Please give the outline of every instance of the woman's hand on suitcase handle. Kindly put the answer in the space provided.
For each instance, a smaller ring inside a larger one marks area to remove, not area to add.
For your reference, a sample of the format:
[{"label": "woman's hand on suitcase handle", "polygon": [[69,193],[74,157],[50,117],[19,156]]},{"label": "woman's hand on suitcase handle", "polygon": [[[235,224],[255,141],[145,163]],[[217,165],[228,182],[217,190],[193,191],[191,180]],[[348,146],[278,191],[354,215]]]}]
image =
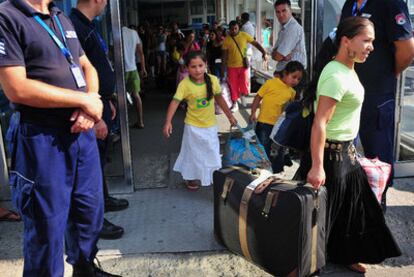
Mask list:
[{"label": "woman's hand on suitcase handle", "polygon": [[320,186],[325,185],[326,176],[324,171],[323,166],[312,166],[312,167],[308,173],[307,176],[307,182],[311,184],[315,189],[319,189]]}]

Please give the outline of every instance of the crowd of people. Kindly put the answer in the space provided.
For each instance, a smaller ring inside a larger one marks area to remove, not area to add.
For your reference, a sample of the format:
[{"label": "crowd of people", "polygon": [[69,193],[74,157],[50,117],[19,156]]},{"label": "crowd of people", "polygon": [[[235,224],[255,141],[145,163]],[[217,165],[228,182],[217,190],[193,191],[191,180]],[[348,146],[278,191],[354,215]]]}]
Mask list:
[{"label": "crowd of people", "polygon": [[[185,126],[180,153],[174,167],[186,181],[189,190],[212,184],[212,173],[221,167],[214,103],[218,103],[232,126],[238,123],[232,113],[250,92],[250,72],[253,47],[261,53],[264,62],[270,57],[277,62],[273,79],[267,81],[258,91],[251,108],[250,121],[256,124],[256,134],[269,156],[271,151],[270,132],[286,104],[298,98],[310,96],[315,110],[309,151],[302,154],[298,176],[318,188],[324,184],[328,191],[327,250],[330,261],[348,266],[352,270],[363,274],[366,270],[362,263],[376,263],[401,254],[384,220],[385,194],[383,200],[383,210],[370,190],[366,176],[356,158],[355,144],[360,140],[367,157],[377,157],[392,164],[396,76],[410,64],[414,57],[414,43],[407,7],[403,0],[391,1],[351,0],[345,2],[340,23],[334,35],[328,38],[329,50],[319,54],[314,75],[306,82],[307,61],[303,27],[293,18],[290,0],[277,0],[274,4],[275,14],[281,27],[274,45],[270,21],[266,20],[262,38],[256,40],[254,27],[247,12],[225,25],[204,25],[199,35],[194,31],[182,32],[177,24],[152,26],[146,23],[138,26],[122,27],[126,85],[134,100],[138,120],[129,127],[144,129],[143,107],[141,97],[147,78],[163,80],[172,75],[174,95],[167,112],[162,134],[167,138],[172,135],[172,119],[181,102],[186,101]],[[106,1],[79,0],[68,18],[49,0],[10,0],[0,4],[0,82],[8,99],[16,105],[16,116],[8,131],[8,148],[11,157],[10,180],[15,205],[20,215],[1,210],[12,220],[24,219],[24,276],[63,276],[63,246],[65,242],[68,263],[73,264],[73,276],[119,276],[105,272],[94,263],[99,238],[120,238],[124,230],[104,219],[104,211],[118,211],[128,207],[128,200],[110,197],[103,173],[108,145],[108,134],[117,114],[112,96],[115,91],[115,75],[109,59],[109,50],[92,21],[106,8]],[[275,173],[282,173],[288,151],[281,146],[272,160],[272,168]],[[223,99],[221,81],[225,81],[230,88],[231,107]]]}]

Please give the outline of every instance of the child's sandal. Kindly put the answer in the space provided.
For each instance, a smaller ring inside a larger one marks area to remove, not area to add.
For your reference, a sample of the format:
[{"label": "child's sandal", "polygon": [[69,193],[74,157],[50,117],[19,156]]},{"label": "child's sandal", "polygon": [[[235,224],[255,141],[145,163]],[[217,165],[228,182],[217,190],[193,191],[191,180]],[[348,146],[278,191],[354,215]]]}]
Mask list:
[{"label": "child's sandal", "polygon": [[194,181],[187,181],[186,184],[187,189],[193,191],[195,191],[199,189],[200,187],[198,183]]}]

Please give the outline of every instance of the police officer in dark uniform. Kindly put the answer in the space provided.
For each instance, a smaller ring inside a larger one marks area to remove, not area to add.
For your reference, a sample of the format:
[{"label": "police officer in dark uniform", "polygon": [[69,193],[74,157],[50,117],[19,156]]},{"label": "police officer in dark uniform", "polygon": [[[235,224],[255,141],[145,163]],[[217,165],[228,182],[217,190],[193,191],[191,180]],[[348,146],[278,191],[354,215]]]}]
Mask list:
[{"label": "police officer in dark uniform", "polygon": [[[355,69],[365,89],[365,97],[361,114],[361,123],[359,135],[366,156],[370,158],[379,157],[380,160],[393,164],[394,160],[394,132],[395,126],[394,121],[397,78],[402,71],[409,66],[414,57],[414,41],[412,35],[412,27],[406,3],[401,0],[346,0],[342,10],[342,18],[353,16],[361,16],[369,19],[375,24],[375,33],[374,50],[370,55],[365,63],[355,64]],[[385,212],[386,205],[384,192],[382,205]]]},{"label": "police officer in dark uniform", "polygon": [[[100,15],[107,5],[107,0],[78,0],[77,7],[72,9],[70,17],[82,47],[86,55],[97,71],[99,80],[99,93],[103,102],[103,111],[102,120],[95,124],[94,128],[98,141],[102,172],[103,172],[106,158],[109,140],[108,132],[111,128],[113,119],[115,118],[116,112],[115,108],[111,101],[115,88],[115,75],[108,57],[108,49],[104,41],[96,29],[95,25],[92,21],[95,17]],[[109,196],[107,185],[103,175],[103,186],[105,206],[105,211],[117,211],[122,210],[128,207],[128,201],[124,199],[119,199]],[[100,238],[107,239],[115,239],[119,238],[123,235],[124,231],[122,227],[115,225],[104,218],[103,227],[100,234]]]},{"label": "police officer in dark uniform", "polygon": [[0,82],[9,100],[17,105],[17,109],[20,113],[20,122],[12,127],[11,154],[12,161],[10,175],[13,202],[21,214],[24,222],[23,240],[24,244],[24,276],[64,276],[63,252],[64,238],[66,243],[67,262],[73,265],[73,276],[114,276],[98,268],[93,262],[97,252],[97,242],[99,233],[102,227],[104,208],[102,186],[102,175],[99,163],[99,155],[93,125],[101,119],[102,105],[98,91],[98,78],[95,70],[84,54],[70,21],[54,4],[51,0],[9,0],[0,4]]}]

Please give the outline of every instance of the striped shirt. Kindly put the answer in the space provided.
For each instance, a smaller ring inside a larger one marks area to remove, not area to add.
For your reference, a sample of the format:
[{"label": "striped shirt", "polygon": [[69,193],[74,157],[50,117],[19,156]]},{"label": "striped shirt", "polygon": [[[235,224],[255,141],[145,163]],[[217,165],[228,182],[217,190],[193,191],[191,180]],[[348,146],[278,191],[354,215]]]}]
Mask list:
[{"label": "striped shirt", "polygon": [[[278,37],[273,51],[278,51],[281,55],[286,56],[292,54],[291,61],[297,61],[301,62],[306,69],[307,64],[307,60],[305,44],[304,33],[302,26],[292,17],[287,23],[283,25],[278,34]],[[276,70],[282,71],[288,62],[289,61],[279,61],[276,66]]]}]

